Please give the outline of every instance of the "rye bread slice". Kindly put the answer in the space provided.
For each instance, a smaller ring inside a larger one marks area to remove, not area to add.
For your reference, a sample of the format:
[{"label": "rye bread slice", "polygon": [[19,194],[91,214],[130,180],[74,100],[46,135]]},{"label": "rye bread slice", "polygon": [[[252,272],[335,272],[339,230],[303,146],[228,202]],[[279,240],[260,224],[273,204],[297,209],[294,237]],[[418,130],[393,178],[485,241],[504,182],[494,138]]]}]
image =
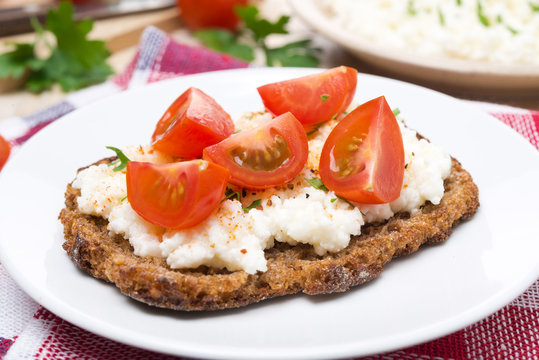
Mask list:
[{"label": "rye bread slice", "polygon": [[242,271],[234,272],[211,269],[203,266],[190,270],[178,270],[169,268],[163,258],[134,256],[130,243],[121,236],[108,234],[106,219],[80,213],[77,208],[76,198],[81,194],[69,184],[65,196],[66,207],[61,211],[59,218],[64,226],[65,241],[63,247],[69,256],[78,267],[95,277],[114,283],[122,293],[147,304],[159,307],[180,310],[214,310],[239,307],[274,297],[301,292],[311,295],[342,292],[371,280],[381,273],[383,266],[395,257],[415,252],[421,245],[441,242],[447,239],[456,225],[474,215],[479,205],[478,190],[470,175],[457,160],[452,159],[451,175],[445,181],[445,193],[439,205],[426,204],[415,215],[397,214],[384,223],[365,225],[360,236],[353,236],[348,247],[337,253],[318,256],[309,245],[291,246],[279,243],[264,252],[268,263],[268,271],[251,275]]}]

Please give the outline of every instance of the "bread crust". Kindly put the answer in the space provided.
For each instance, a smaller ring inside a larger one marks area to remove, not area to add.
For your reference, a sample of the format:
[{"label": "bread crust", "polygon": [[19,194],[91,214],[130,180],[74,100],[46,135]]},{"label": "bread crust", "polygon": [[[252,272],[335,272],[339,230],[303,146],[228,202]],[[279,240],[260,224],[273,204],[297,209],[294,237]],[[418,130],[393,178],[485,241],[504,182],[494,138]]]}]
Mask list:
[{"label": "bread crust", "polygon": [[422,245],[438,243],[447,239],[456,225],[474,215],[479,205],[478,190],[470,175],[457,160],[452,159],[451,173],[445,182],[445,193],[439,205],[428,203],[413,215],[397,214],[384,223],[364,225],[361,235],[352,237],[349,246],[337,253],[317,256],[310,245],[292,246],[280,243],[265,252],[268,271],[249,274],[242,271],[233,272],[212,269],[202,266],[196,269],[171,269],[162,258],[135,256],[129,242],[121,236],[108,234],[106,219],[83,214],[78,211],[76,200],[80,192],[69,184],[65,195],[66,207],[61,211],[59,218],[64,226],[65,241],[63,247],[67,254],[78,267],[95,277],[114,283],[123,294],[153,306],[178,310],[214,310],[240,307],[266,299],[301,292],[311,295],[342,292],[371,280],[381,273],[384,265],[396,257],[414,252]]}]

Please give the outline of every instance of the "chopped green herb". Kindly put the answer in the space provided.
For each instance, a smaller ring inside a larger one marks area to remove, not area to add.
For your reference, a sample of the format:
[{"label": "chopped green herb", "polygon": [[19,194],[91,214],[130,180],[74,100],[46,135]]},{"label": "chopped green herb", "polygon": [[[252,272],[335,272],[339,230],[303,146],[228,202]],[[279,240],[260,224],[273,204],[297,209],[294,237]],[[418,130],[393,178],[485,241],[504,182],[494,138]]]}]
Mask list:
[{"label": "chopped green herb", "polygon": [[258,8],[252,5],[248,6],[237,6],[235,10],[237,15],[243,21],[243,28],[239,31],[234,33],[223,29],[209,29],[196,32],[195,37],[202,41],[204,45],[219,52],[226,53],[246,61],[253,61],[255,52],[259,51],[265,55],[266,64],[269,66],[283,66],[316,67],[319,62],[317,56],[321,50],[317,48],[312,47],[310,39],[302,40],[293,42],[280,47],[270,47],[267,42],[267,37],[274,34],[288,34],[287,26],[290,20],[290,16],[282,16],[274,22],[271,22],[266,19],[260,17]]},{"label": "chopped green herb", "polygon": [[318,131],[320,127],[325,123],[323,122],[324,123],[315,124],[313,130],[309,131],[306,135],[308,136],[306,137],[309,137]]},{"label": "chopped green herb", "polygon": [[[120,162],[113,170],[114,171],[120,171],[126,168],[127,164],[127,162],[132,161],[119,149],[114,147],[108,146],[106,148],[114,151],[116,154]],[[118,163],[116,162],[112,163],[111,164],[111,165],[115,165]]]},{"label": "chopped green herb", "polygon": [[348,200],[340,196],[336,196],[341,200],[344,201],[350,205],[350,206],[355,207],[355,205],[353,204]]},{"label": "chopped green herb", "polygon": [[243,208],[244,212],[248,212],[252,209],[256,208],[261,205],[261,199],[256,199],[258,200],[254,200],[249,206]]},{"label": "chopped green herb", "polygon": [[334,198],[330,200],[332,204],[333,203],[334,203],[337,199],[338,198]]},{"label": "chopped green herb", "polygon": [[408,9],[408,14],[412,15],[416,15],[417,13],[417,9],[416,11],[415,6],[413,0],[409,0],[408,2],[407,11]]},{"label": "chopped green herb", "polygon": [[305,178],[305,179],[310,185],[316,189],[321,190],[327,192],[330,190],[322,183],[321,179],[317,178]]},{"label": "chopped green herb", "polygon": [[506,27],[507,29],[508,30],[514,35],[518,34],[518,31],[515,29],[507,25]]},{"label": "chopped green herb", "polygon": [[499,23],[499,24],[503,23],[503,19],[501,15],[499,14],[496,19],[497,23]]},{"label": "chopped green herb", "polygon": [[456,0],[457,6],[461,6],[462,4],[462,0]]},{"label": "chopped green herb", "polygon": [[322,102],[326,101],[329,97],[329,95],[321,95],[320,98],[321,98],[321,102]]},{"label": "chopped green herb", "polygon": [[232,134],[237,134],[241,132],[243,130],[239,129],[237,130]]},{"label": "chopped green herb", "polygon": [[535,4],[531,2],[529,2],[529,5],[533,12],[539,12],[539,5]]},{"label": "chopped green herb", "polygon": [[439,21],[442,26],[445,26],[445,18],[443,12],[438,7],[438,13]]},{"label": "chopped green herb", "polygon": [[128,199],[128,196],[127,195],[121,199],[121,202],[123,202]]},{"label": "chopped green herb", "polygon": [[485,26],[488,27],[490,26],[490,22],[488,18],[486,16],[483,11],[483,7],[481,1],[478,1],[477,4],[477,13],[479,21]]},{"label": "chopped green herb", "polygon": [[394,116],[398,116],[400,113],[401,112],[399,108],[395,108],[394,110],[393,108],[393,112]]},{"label": "chopped green herb", "polygon": [[331,119],[331,120],[335,120],[337,118],[338,114],[337,113],[333,115]]},{"label": "chopped green herb", "polygon": [[238,199],[236,200],[241,201],[241,194],[238,192],[228,187],[227,187],[224,196],[225,194],[225,196],[222,201],[223,201],[231,199]]}]

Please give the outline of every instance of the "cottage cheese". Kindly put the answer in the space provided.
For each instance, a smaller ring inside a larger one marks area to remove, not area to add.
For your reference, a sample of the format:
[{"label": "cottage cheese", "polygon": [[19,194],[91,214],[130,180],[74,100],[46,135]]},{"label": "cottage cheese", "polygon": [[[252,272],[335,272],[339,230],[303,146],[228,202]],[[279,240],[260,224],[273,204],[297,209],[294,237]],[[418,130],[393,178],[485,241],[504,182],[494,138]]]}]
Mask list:
[{"label": "cottage cheese", "polygon": [[437,56],[468,60],[482,61],[503,64],[539,65],[539,2],[524,0],[462,0],[459,2],[452,0],[317,0],[320,7],[329,17],[339,25],[362,38],[390,49],[400,49],[426,56]]},{"label": "cottage cheese", "polygon": [[[80,172],[73,183],[74,187],[81,189],[81,195],[77,200],[81,212],[107,218],[109,222],[108,229],[115,234],[120,234],[129,239],[136,255],[164,257],[171,268],[195,268],[201,265],[233,271],[242,270],[250,274],[267,270],[264,250],[273,246],[275,241],[296,245],[300,243],[312,245],[318,255],[340,251],[347,246],[352,235],[359,235],[365,222],[382,221],[401,211],[413,213],[427,201],[438,203],[444,192],[443,181],[449,175],[451,164],[450,158],[443,150],[423,140],[417,140],[415,132],[401,125],[407,166],[400,198],[391,204],[352,206],[332,193],[313,188],[306,180],[315,176],[323,143],[338,121],[330,121],[322,126],[309,141],[309,158],[305,170],[289,183],[278,187],[257,191],[243,191],[242,202],[235,200],[226,200],[203,222],[192,228],[184,230],[169,230],[150,224],[135,213],[126,197],[125,172],[114,172],[108,164],[92,166]],[[131,160],[164,163],[172,161],[170,157],[146,147],[129,147],[123,150]],[[246,129],[270,120],[271,116],[266,113],[249,113],[236,122],[236,127]],[[256,199],[261,199],[261,206],[248,212],[242,210]]]}]

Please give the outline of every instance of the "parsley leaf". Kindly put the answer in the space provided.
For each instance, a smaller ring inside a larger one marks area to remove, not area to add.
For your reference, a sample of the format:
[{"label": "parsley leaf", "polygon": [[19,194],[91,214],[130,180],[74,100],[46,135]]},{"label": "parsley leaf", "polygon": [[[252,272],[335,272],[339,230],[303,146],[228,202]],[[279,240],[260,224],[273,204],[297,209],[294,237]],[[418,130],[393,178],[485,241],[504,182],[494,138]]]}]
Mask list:
[{"label": "parsley leaf", "polygon": [[291,18],[288,16],[281,16],[274,24],[267,20],[259,18],[259,10],[254,6],[248,6],[244,7],[238,6],[235,10],[237,15],[242,19],[245,24],[246,28],[250,30],[254,35],[255,41],[259,41],[271,34],[289,34],[285,27]]},{"label": "parsley leaf", "polygon": [[14,78],[18,78],[24,74],[27,68],[34,69],[40,69],[43,65],[43,61],[34,56],[34,44],[16,44],[11,44],[16,48],[12,51],[0,55],[0,78],[6,78],[10,76]]},{"label": "parsley leaf", "polygon": [[399,108],[396,108],[392,110],[394,115],[394,116],[398,116],[401,112]]},{"label": "parsley leaf", "polygon": [[318,59],[316,54],[319,50],[310,47],[311,40],[300,40],[302,41],[293,42],[278,48],[270,48],[264,47],[264,51],[266,56],[266,62],[268,66],[273,66],[278,65],[288,67],[318,67]]},{"label": "parsley leaf", "polygon": [[[112,150],[116,153],[118,158],[120,162],[113,170],[114,171],[120,171],[126,168],[127,164],[127,162],[132,161],[119,149],[111,146],[107,146],[106,148]],[[112,165],[117,164],[117,162],[114,162],[109,165]]]},{"label": "parsley leaf", "polygon": [[[93,22],[87,19],[76,23],[73,19],[74,6],[69,2],[61,2],[56,9],[52,9],[48,11],[45,27],[41,26],[37,20],[33,20],[32,24],[37,34],[36,42],[32,44],[15,44],[15,49],[0,56],[0,77],[12,76],[19,77],[25,73],[26,69],[30,69],[30,74],[24,84],[30,91],[39,92],[51,87],[53,83],[58,82],[64,91],[76,90],[89,85],[105,81],[113,72],[111,68],[105,61],[110,54],[103,41],[88,40],[87,35],[92,30]],[[51,55],[45,59],[38,58],[35,54],[36,43],[43,41],[51,49]],[[45,34],[48,30],[56,39],[56,47],[46,43]]]},{"label": "parsley leaf", "polygon": [[539,12],[539,5],[537,5],[531,2],[529,2],[529,5],[533,12]]},{"label": "parsley leaf", "polygon": [[249,212],[251,210],[256,208],[261,205],[261,199],[255,199],[250,205],[246,207],[243,207],[244,212]]},{"label": "parsley leaf", "polygon": [[195,33],[195,37],[203,42],[206,46],[219,52],[227,53],[239,59],[249,62],[254,60],[254,49],[248,45],[238,43],[236,39],[232,33],[228,31],[219,29],[210,29],[208,30],[202,30]]},{"label": "parsley leaf", "polygon": [[321,179],[317,178],[305,178],[305,179],[310,185],[316,189],[321,190],[327,192],[330,190],[322,183]]},{"label": "parsley leaf", "polygon": [[279,47],[270,47],[267,42],[268,36],[276,34],[288,34],[286,27],[290,19],[288,16],[281,16],[275,23],[261,17],[258,8],[252,6],[236,6],[235,12],[242,21],[244,27],[238,32],[232,32],[222,29],[208,29],[195,32],[195,36],[206,46],[219,52],[226,53],[235,57],[249,62],[254,60],[256,51],[264,54],[266,65],[274,66],[316,67],[319,63],[317,56],[321,50],[311,46],[311,40],[302,40],[289,43]]},{"label": "parsley leaf", "polygon": [[321,102],[324,102],[331,96],[327,95],[321,95],[320,98],[321,98]]}]

